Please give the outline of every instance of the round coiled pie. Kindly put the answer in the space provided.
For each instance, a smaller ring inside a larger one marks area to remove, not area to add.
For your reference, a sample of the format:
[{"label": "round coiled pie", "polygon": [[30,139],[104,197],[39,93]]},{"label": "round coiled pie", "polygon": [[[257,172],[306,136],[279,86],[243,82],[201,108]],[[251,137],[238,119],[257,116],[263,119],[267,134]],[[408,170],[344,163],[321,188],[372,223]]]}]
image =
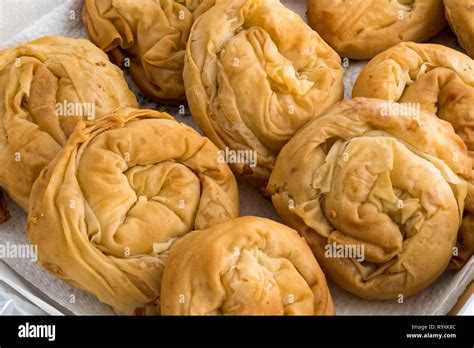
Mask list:
[{"label": "round coiled pie", "polygon": [[275,207],[286,223],[299,231],[309,243],[327,277],[343,288],[363,298],[371,300],[387,300],[410,296],[426,287],[439,277],[449,264],[462,218],[467,189],[465,179],[471,173],[472,163],[464,143],[454,132],[450,124],[415,108],[403,109],[400,104],[376,99],[354,98],[337,104],[299,131],[281,151],[267,188]]},{"label": "round coiled pie", "polygon": [[[353,97],[367,97],[378,98],[415,106],[442,119],[451,123],[455,131],[467,145],[470,155],[474,160],[474,61],[465,54],[441,45],[430,44],[402,43],[376,56],[364,67],[356,81],[353,90]],[[463,227],[460,232],[458,245],[459,255],[454,254],[453,265],[458,268],[468,260],[474,251],[474,229]],[[468,182],[468,199],[466,203],[466,221],[464,226],[472,225],[474,210],[474,172]]]},{"label": "round coiled pie", "polygon": [[455,33],[461,45],[466,51],[468,55],[472,58],[474,57],[474,22],[473,18],[474,14],[474,0],[444,0],[444,2],[446,17],[450,26]]},{"label": "round coiled pie", "polygon": [[214,4],[216,0],[86,0],[83,11],[83,19],[90,38],[100,48],[109,54],[116,63],[126,68],[130,68],[130,72],[135,82],[144,94],[153,99],[169,104],[176,104],[185,102],[185,94],[182,75],[184,62],[184,53],[190,30],[196,18]]},{"label": "round coiled pie", "polygon": [[191,230],[206,228],[239,216],[239,202],[236,181],[228,166],[217,161],[217,148],[207,139],[186,125],[178,123],[170,115],[153,111],[125,108],[98,121],[80,123],[62,150],[42,173],[33,186],[27,229],[31,243],[38,245],[39,264],[55,276],[94,295],[101,301],[111,306],[120,314],[159,314],[159,300],[162,272],[168,251],[174,242]]},{"label": "round coiled pie", "polygon": [[306,242],[291,228],[268,219],[253,217],[241,217],[205,230],[192,232],[178,242],[171,252],[163,275],[161,305],[163,315],[334,315],[334,308],[324,275]]},{"label": "round coiled pie", "polygon": [[338,52],[340,56],[355,59],[369,59],[381,52],[399,43],[408,41],[423,42],[434,36],[446,26],[443,0],[308,0],[308,18],[310,26],[318,32],[326,42]]},{"label": "round coiled pie", "polygon": [[276,156],[285,143],[308,121],[342,98],[343,94],[343,69],[338,55],[296,14],[276,0],[236,0],[232,1],[220,1],[197,19],[191,31],[186,51],[184,79],[188,103],[193,117],[204,132],[225,154],[232,169],[237,173],[257,183],[266,182],[272,170]]},{"label": "round coiled pie", "polygon": [[103,52],[87,40],[73,39],[49,35],[16,47],[0,51],[0,160],[2,164],[0,168],[0,185],[23,209],[27,210],[32,185],[42,169],[47,165],[60,150],[78,122],[85,119],[97,119],[123,106],[136,107],[137,103],[135,96],[129,89],[121,70],[111,63]]}]

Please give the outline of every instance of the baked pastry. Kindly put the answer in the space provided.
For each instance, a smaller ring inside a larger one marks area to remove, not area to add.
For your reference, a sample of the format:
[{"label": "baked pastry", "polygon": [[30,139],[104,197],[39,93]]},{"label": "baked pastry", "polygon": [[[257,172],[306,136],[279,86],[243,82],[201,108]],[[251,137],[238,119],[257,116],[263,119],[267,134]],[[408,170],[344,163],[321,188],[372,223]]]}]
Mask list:
[{"label": "baked pastry", "polygon": [[0,224],[2,224],[9,220],[10,216],[9,211],[8,211],[5,199],[5,197],[2,191],[0,191]]},{"label": "baked pastry", "polygon": [[79,40],[49,35],[17,47],[0,51],[0,164],[0,185],[23,209],[27,210],[31,186],[41,171],[52,159],[64,144],[78,122],[87,118],[98,118],[123,106],[137,107],[136,98],[129,89],[120,69],[110,63],[106,55],[87,40]]},{"label": "baked pastry", "polygon": [[236,181],[228,166],[217,161],[217,149],[211,142],[186,125],[178,123],[170,115],[153,111],[124,108],[103,119],[79,124],[62,150],[42,173],[33,186],[27,229],[31,243],[38,245],[39,264],[52,274],[72,285],[93,294],[101,301],[111,306],[120,314],[159,314],[159,299],[162,271],[168,250],[174,242],[191,230],[206,228],[239,216],[239,203]]},{"label": "baked pastry", "polygon": [[184,51],[190,30],[195,18],[214,4],[215,0],[133,0],[86,0],[83,10],[83,20],[89,34],[90,39],[100,48],[111,55],[112,59],[119,65],[131,68],[130,72],[135,82],[144,94],[151,98],[166,103],[173,104],[184,103],[185,95],[182,77],[182,73],[184,61]]},{"label": "baked pastry", "polygon": [[334,308],[324,275],[306,242],[291,228],[268,219],[253,217],[241,217],[202,231],[194,231],[178,242],[171,252],[163,275],[161,305],[162,314],[168,315],[334,315]]},{"label": "baked pastry", "polygon": [[[364,67],[355,83],[353,90],[353,97],[372,97],[414,105],[451,123],[455,131],[465,142],[474,160],[474,61],[464,54],[444,46],[431,44],[402,43],[376,56]],[[462,264],[461,258],[467,261],[474,251],[474,246],[458,244],[459,254],[456,261],[457,267]],[[474,197],[474,184],[469,184],[470,196]],[[465,205],[469,209],[474,215],[474,203]],[[474,229],[472,231],[473,236],[466,238],[459,237],[459,241],[474,239]],[[470,176],[474,181],[474,173]]]},{"label": "baked pastry", "polygon": [[474,0],[444,0],[444,2],[446,17],[451,28],[456,35],[461,45],[466,51],[468,55],[474,58],[474,22],[473,18],[474,14]]},{"label": "baked pastry", "polygon": [[423,42],[434,36],[446,26],[446,21],[444,11],[443,0],[408,0],[401,1],[379,0],[308,0],[308,20],[311,27],[317,31],[326,42],[338,52],[340,56],[355,59],[369,59],[381,52],[401,42],[408,41]]},{"label": "baked pastry", "polygon": [[466,194],[466,183],[462,178],[470,175],[473,166],[465,145],[454,132],[450,124],[414,108],[402,109],[400,104],[370,98],[356,98],[339,103],[301,129],[282,150],[278,158],[267,189],[275,208],[286,223],[299,231],[307,240],[326,276],[339,286],[363,298],[371,300],[387,300],[410,296],[428,286],[445,270],[451,258],[462,216]]},{"label": "baked pastry", "polygon": [[[461,228],[458,233],[457,248],[457,252],[453,254],[453,257],[451,261],[450,267],[454,269],[461,269],[474,254],[474,175],[471,175],[471,179],[467,182],[468,188],[468,192],[465,204],[465,214]],[[474,160],[474,151],[470,151],[470,155]]]},{"label": "baked pastry", "polygon": [[257,183],[266,182],[273,168],[276,155],[297,130],[332,104],[343,98],[343,70],[338,56],[301,18],[276,0],[233,0],[219,2],[197,19],[191,31],[186,51],[184,79],[188,103],[194,119],[207,136],[226,154],[225,158],[235,172]]},{"label": "baked pastry", "polygon": [[453,257],[449,266],[454,269],[461,269],[472,256],[474,253],[474,211],[469,212],[471,213],[466,213],[460,231],[458,232],[457,253]]},{"label": "baked pastry", "polygon": [[[465,214],[461,228],[458,234],[457,249],[457,253],[454,254],[451,262],[450,267],[456,269],[461,269],[466,263],[474,254],[474,179],[468,180],[468,197],[471,197],[466,200],[466,207]],[[474,158],[474,153],[471,152],[471,158]]]},{"label": "baked pastry", "polygon": [[354,85],[352,93],[353,97],[365,97],[378,98],[403,103],[416,103],[423,110],[451,123],[457,133],[465,142],[470,150],[474,150],[474,63],[472,59],[462,53],[447,47],[435,44],[418,44],[409,42],[397,45],[381,53],[375,57],[363,68]]}]

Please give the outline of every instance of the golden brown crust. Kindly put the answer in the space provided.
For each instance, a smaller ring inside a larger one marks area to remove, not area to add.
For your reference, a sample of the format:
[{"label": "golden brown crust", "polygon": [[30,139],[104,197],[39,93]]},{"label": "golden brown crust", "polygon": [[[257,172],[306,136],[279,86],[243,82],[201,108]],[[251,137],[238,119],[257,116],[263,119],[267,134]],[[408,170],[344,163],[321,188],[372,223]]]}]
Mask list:
[{"label": "golden brown crust", "polygon": [[[455,131],[466,144],[472,158],[474,158],[474,63],[472,59],[459,52],[444,46],[431,44],[402,43],[383,52],[372,59],[361,72],[354,86],[353,97],[368,97],[379,98],[402,103],[415,103],[423,110],[451,123]],[[461,235],[469,232],[465,229],[460,234],[458,244],[459,253],[452,266],[458,269],[463,258],[465,263],[474,251],[472,246],[462,244],[462,240],[471,240]],[[468,184],[468,197],[474,196],[473,184]],[[466,210],[474,204],[466,202]],[[470,178],[473,180],[474,172]],[[474,212],[474,206],[470,212]],[[474,201],[471,197],[470,202]]]},{"label": "golden brown crust", "polygon": [[6,222],[10,219],[10,215],[6,204],[5,197],[2,190],[1,192],[0,190],[0,224],[2,224]]},{"label": "golden brown crust", "polygon": [[457,251],[451,260],[450,267],[454,269],[461,269],[472,256],[474,252],[474,214],[471,213],[465,216],[461,227],[458,233],[457,247]]},{"label": "golden brown crust", "polygon": [[274,165],[275,158],[282,147],[298,129],[329,106],[343,98],[343,70],[338,56],[301,18],[276,0],[236,0],[231,2],[221,1],[197,19],[192,29],[186,51],[184,78],[189,107],[196,122],[219,148],[258,154],[256,167],[245,163],[232,163],[231,167],[236,172],[257,183],[266,182]]},{"label": "golden brown crust", "polygon": [[381,52],[401,42],[408,41],[423,42],[435,35],[447,24],[444,15],[443,0],[414,0],[398,1],[376,0],[308,0],[308,18],[310,26],[314,29],[343,57],[355,59],[369,59]]},{"label": "golden brown crust", "polygon": [[[376,99],[354,98],[337,104],[301,129],[283,149],[278,158],[268,186],[275,207],[286,223],[299,231],[307,240],[327,276],[341,287],[363,298],[373,300],[386,300],[409,296],[425,288],[443,272],[449,262],[461,221],[463,207],[467,189],[465,181],[460,178],[471,174],[472,164],[465,145],[448,123],[416,109],[408,109],[400,114],[399,104]],[[361,251],[363,255],[354,255],[355,251]]]},{"label": "golden brown crust", "polygon": [[457,51],[441,45],[431,44],[418,44],[410,42],[400,44],[385,51],[373,58],[362,70],[355,83],[352,93],[353,97],[365,97],[378,98],[403,103],[418,103],[423,110],[451,123],[457,133],[465,142],[470,150],[474,151],[474,61],[467,56]]},{"label": "golden brown crust", "polygon": [[324,275],[306,242],[293,230],[288,227],[270,220],[254,217],[241,217],[205,230],[192,232],[178,242],[171,252],[163,276],[161,306],[163,315],[334,315],[334,308]]},{"label": "golden brown crust", "polygon": [[470,57],[474,59],[474,0],[444,0],[444,2],[446,17],[451,28],[457,36],[460,43]]},{"label": "golden brown crust", "polygon": [[62,150],[42,173],[33,186],[27,229],[31,243],[38,245],[39,263],[54,275],[74,286],[90,292],[121,314],[158,314],[162,270],[168,250],[173,242],[193,229],[202,229],[239,216],[239,203],[236,181],[228,166],[217,162],[217,147],[186,125],[177,123],[170,115],[154,111],[124,108],[98,121],[80,123]]},{"label": "golden brown crust", "polygon": [[[461,228],[458,233],[457,248],[457,253],[453,255],[453,259],[451,260],[450,267],[454,269],[461,269],[474,254],[474,178],[472,178],[467,183],[468,188],[465,206],[465,214]],[[474,158],[474,152],[471,150],[471,157]]]},{"label": "golden brown crust", "polygon": [[190,30],[195,18],[214,4],[215,0],[189,0],[185,1],[169,0],[164,1],[146,0],[136,0],[132,1],[122,0],[86,0],[83,10],[83,20],[89,34],[90,39],[111,56],[117,64],[124,66],[126,57],[130,59],[130,72],[135,82],[146,96],[164,103],[173,104],[184,103],[185,95],[182,77],[184,61],[184,52]]},{"label": "golden brown crust", "polygon": [[77,111],[83,115],[92,110],[91,116],[99,118],[121,106],[137,107],[136,98],[129,89],[122,72],[117,67],[110,63],[106,55],[89,41],[72,39],[54,36],[49,36],[32,41],[17,47],[0,51],[0,160],[2,164],[0,171],[0,184],[23,209],[27,210],[31,186],[41,171],[52,159],[64,144],[78,122],[86,118],[78,115]]}]

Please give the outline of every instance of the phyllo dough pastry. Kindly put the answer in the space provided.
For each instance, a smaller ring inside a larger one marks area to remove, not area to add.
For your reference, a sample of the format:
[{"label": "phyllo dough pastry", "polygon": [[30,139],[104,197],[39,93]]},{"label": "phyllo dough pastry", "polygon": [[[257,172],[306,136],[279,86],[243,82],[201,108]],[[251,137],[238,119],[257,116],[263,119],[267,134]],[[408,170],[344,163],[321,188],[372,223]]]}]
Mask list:
[{"label": "phyllo dough pastry", "polygon": [[296,229],[305,237],[327,277],[343,288],[363,298],[371,300],[387,300],[410,296],[426,287],[442,274],[451,258],[461,220],[466,194],[466,183],[462,178],[470,175],[472,164],[465,145],[448,123],[414,108],[402,109],[400,104],[374,99],[357,98],[339,103],[301,129],[282,150],[278,158],[267,188],[275,207],[286,223]]},{"label": "phyllo dough pastry", "polygon": [[[459,234],[458,232],[457,253],[453,257],[451,261],[450,267],[456,269],[461,269],[466,263],[472,257],[474,253],[474,206],[471,198],[471,205],[465,207],[467,208]],[[473,188],[474,184],[471,180],[469,189],[471,196],[474,191]]]},{"label": "phyllo dough pastry", "polygon": [[171,252],[163,275],[161,305],[162,314],[167,315],[335,315],[332,301],[324,275],[306,242],[298,234],[295,230],[271,220],[255,217],[241,217],[202,231],[194,231],[179,241]]},{"label": "phyllo dough pastry", "polygon": [[276,0],[232,0],[219,2],[197,19],[192,29],[186,51],[184,78],[189,107],[195,120],[208,137],[224,152],[233,170],[260,184],[267,181],[273,167],[276,155],[297,130],[332,104],[343,98],[343,70],[338,55],[296,14]]},{"label": "phyllo dough pastry", "polygon": [[369,59],[388,48],[401,42],[408,41],[423,42],[434,36],[446,26],[443,0],[353,0],[349,1],[343,0],[308,0],[308,18],[310,26],[343,57],[355,59]]},{"label": "phyllo dough pastry", "polygon": [[217,149],[212,142],[184,124],[180,124],[167,114],[152,111],[125,108],[98,121],[80,123],[62,150],[42,173],[33,186],[27,229],[31,243],[38,245],[40,265],[59,278],[94,295],[101,301],[111,306],[120,314],[159,314],[159,299],[162,271],[168,250],[174,242],[191,230],[203,229],[239,216],[239,200],[235,178],[227,165],[217,161]]},{"label": "phyllo dough pastry", "polygon": [[109,62],[108,57],[99,49],[87,40],[80,40],[54,36],[49,36],[32,41],[17,47],[0,51],[0,163],[0,184],[23,209],[27,210],[32,185],[42,169],[49,163],[64,144],[78,122],[84,119],[98,118],[123,106],[136,107],[138,102],[128,87],[121,70]]},{"label": "phyllo dough pastry", "polygon": [[[472,158],[474,158],[474,61],[465,54],[441,45],[429,44],[402,43],[376,56],[364,67],[354,85],[353,96],[378,98],[413,105],[442,119],[451,123],[455,131],[465,142]],[[458,245],[459,255],[455,255],[454,262],[457,268],[468,260],[474,251],[474,229],[462,228]],[[469,194],[466,209],[470,214],[474,214],[474,172],[468,186]],[[470,223],[466,220],[465,227]]]},{"label": "phyllo dough pastry", "polygon": [[466,51],[471,58],[474,58],[474,0],[444,0],[444,2],[446,17],[451,28],[456,35],[461,45]]},{"label": "phyllo dough pastry", "polygon": [[166,103],[174,104],[183,103],[185,99],[185,94],[182,76],[184,61],[184,53],[190,30],[195,18],[214,4],[215,0],[86,0],[83,12],[83,20],[89,34],[90,39],[103,50],[111,55],[113,60],[121,66],[130,68],[130,72],[135,82],[145,95],[153,99]]}]

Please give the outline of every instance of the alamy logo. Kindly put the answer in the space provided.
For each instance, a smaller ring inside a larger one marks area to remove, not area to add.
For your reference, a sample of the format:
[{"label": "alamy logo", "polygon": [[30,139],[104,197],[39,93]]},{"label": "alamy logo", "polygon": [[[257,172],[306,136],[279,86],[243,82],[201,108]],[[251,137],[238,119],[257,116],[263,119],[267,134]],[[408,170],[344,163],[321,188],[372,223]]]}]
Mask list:
[{"label": "alamy logo", "polygon": [[381,107],[381,116],[402,116],[414,118],[418,118],[420,114],[421,108],[420,103],[397,103],[390,101],[383,103]]},{"label": "alamy logo", "polygon": [[38,245],[24,244],[16,244],[8,242],[4,244],[0,244],[0,259],[5,258],[10,258],[8,259],[17,258],[22,258],[29,259],[33,262],[38,262]]},{"label": "alamy logo", "polygon": [[55,325],[42,325],[30,324],[27,322],[23,325],[19,325],[18,330],[18,338],[46,338],[50,341],[55,341]]},{"label": "alamy logo", "polygon": [[61,103],[56,103],[55,109],[57,116],[62,117],[70,117],[74,116],[85,117],[89,120],[94,120],[96,115],[96,110],[95,103],[69,102],[65,100]]},{"label": "alamy logo", "polygon": [[365,245],[353,244],[337,244],[335,241],[331,244],[325,244],[325,252],[324,254],[326,258],[351,258],[355,259],[359,262],[363,262],[365,259]]},{"label": "alamy logo", "polygon": [[257,150],[236,150],[230,149],[227,147],[223,150],[218,150],[218,163],[236,164],[240,164],[247,165],[252,168],[255,168],[257,165]]}]

